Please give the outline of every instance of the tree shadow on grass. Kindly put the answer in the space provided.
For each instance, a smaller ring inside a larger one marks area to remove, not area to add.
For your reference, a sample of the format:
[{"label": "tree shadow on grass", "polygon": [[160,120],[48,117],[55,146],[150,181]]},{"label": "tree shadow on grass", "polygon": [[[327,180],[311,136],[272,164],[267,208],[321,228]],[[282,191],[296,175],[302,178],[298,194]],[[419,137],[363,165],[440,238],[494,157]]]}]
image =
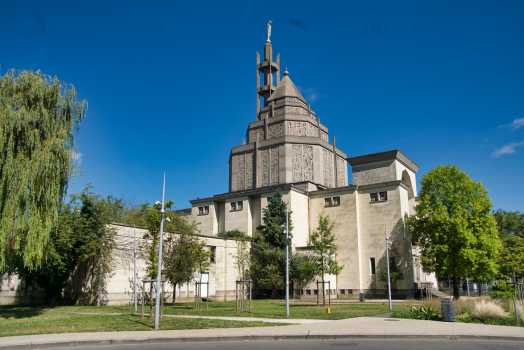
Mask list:
[{"label": "tree shadow on grass", "polygon": [[[0,307],[0,319],[10,319],[8,318],[20,319],[36,317],[45,313],[45,309],[42,307],[26,307],[28,306],[21,307],[12,306],[8,307]],[[5,306],[7,305],[2,305]]]}]

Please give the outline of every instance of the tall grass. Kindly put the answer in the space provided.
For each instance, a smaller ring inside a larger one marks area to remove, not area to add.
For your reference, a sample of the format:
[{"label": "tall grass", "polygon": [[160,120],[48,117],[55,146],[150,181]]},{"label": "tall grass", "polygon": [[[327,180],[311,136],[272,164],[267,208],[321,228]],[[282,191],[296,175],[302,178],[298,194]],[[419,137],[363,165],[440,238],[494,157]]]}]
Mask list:
[{"label": "tall grass", "polygon": [[473,315],[481,320],[481,322],[485,322],[487,319],[492,318],[498,319],[500,318],[509,316],[509,314],[504,310],[502,306],[497,303],[493,301],[488,301],[483,299],[476,302],[473,311]]}]

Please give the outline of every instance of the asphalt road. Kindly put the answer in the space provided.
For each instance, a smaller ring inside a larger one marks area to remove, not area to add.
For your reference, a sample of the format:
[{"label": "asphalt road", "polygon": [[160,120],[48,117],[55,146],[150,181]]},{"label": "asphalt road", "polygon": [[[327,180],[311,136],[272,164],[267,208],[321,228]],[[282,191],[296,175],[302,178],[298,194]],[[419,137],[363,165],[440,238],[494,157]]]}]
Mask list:
[{"label": "asphalt road", "polygon": [[349,349],[368,350],[380,349],[381,350],[395,350],[412,349],[435,350],[439,349],[454,350],[499,350],[524,349],[524,342],[512,341],[482,341],[460,340],[455,341],[449,340],[390,340],[356,339],[354,340],[289,340],[245,341],[194,343],[145,344],[139,345],[116,345],[93,347],[75,347],[66,349],[83,350],[139,350],[143,349],[160,350],[202,350],[206,349],[221,350],[271,350],[275,349],[298,350],[320,350],[324,349],[337,350]]}]

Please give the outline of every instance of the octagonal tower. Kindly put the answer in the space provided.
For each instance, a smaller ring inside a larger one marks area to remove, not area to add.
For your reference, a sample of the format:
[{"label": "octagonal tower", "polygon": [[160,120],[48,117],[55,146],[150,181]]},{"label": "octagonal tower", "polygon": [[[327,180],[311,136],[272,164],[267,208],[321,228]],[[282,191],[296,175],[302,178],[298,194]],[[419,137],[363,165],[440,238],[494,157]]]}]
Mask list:
[{"label": "octagonal tower", "polygon": [[[232,148],[230,159],[230,192],[242,191],[269,186],[292,183],[303,183],[306,189],[313,190],[348,186],[346,154],[335,147],[335,138],[329,143],[328,128],[321,124],[318,117],[293,83],[286,68],[283,79],[279,80],[280,60],[280,53],[274,63],[272,56],[272,45],[266,42],[264,49],[264,61],[260,63],[260,56],[257,51],[257,106],[256,121],[250,123],[247,129],[247,144]],[[276,87],[273,83],[273,74],[276,74]],[[260,108],[260,98],[262,98],[264,107]],[[263,74],[263,86],[260,78]]]}]

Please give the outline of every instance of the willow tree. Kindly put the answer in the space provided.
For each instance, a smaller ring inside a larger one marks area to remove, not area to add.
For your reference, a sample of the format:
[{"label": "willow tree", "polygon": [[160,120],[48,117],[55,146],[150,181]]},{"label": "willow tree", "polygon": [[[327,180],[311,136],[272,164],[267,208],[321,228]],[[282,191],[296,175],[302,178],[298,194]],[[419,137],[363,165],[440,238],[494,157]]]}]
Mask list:
[{"label": "willow tree", "polygon": [[76,151],[74,137],[87,110],[87,101],[77,101],[77,94],[74,87],[39,72],[10,70],[6,75],[0,77],[0,266],[0,270],[4,270],[8,254],[14,250],[21,256],[26,267],[31,268],[39,266],[44,257],[51,230],[57,225],[58,210],[65,195],[68,181],[75,173],[74,159]]}]

